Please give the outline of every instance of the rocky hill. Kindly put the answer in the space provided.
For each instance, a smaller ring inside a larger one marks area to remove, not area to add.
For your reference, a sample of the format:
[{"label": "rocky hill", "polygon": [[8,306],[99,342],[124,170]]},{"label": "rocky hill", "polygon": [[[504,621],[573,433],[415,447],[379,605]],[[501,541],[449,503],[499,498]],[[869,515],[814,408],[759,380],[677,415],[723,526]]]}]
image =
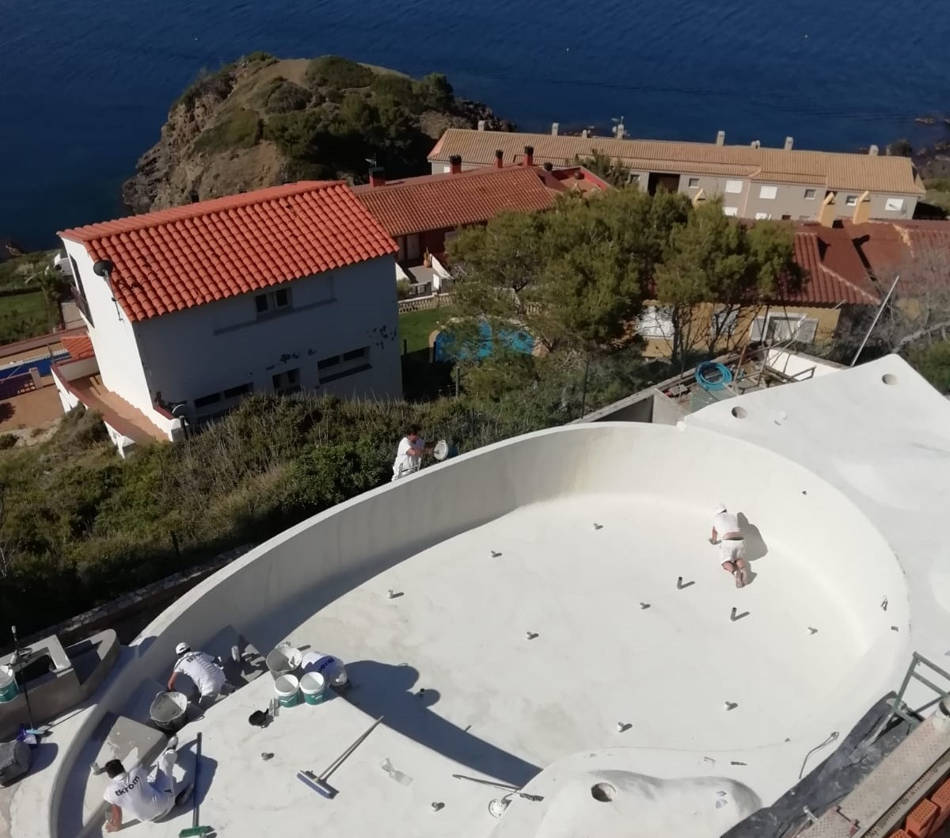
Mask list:
[{"label": "rocky hill", "polygon": [[426,173],[426,157],[436,139],[449,126],[473,127],[483,118],[491,129],[510,129],[514,126],[498,118],[484,105],[455,97],[448,81],[442,74],[431,74],[416,80],[402,74],[336,57],[281,60],[265,53],[254,53],[196,80],[172,106],[158,142],[139,159],[136,174],[123,185],[123,200],[133,212],[140,213],[300,179],[345,178],[358,182],[366,181],[370,159],[385,167],[389,176]]}]

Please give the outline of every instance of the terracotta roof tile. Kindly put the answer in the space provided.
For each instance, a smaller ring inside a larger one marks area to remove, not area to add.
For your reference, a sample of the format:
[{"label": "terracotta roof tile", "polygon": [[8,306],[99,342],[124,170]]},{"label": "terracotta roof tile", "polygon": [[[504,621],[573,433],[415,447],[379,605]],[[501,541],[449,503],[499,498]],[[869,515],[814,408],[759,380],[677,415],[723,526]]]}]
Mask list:
[{"label": "terracotta roof tile", "polygon": [[428,175],[389,182],[382,186],[357,186],[354,190],[358,198],[393,237],[432,230],[452,229],[464,225],[485,222],[503,211],[536,211],[552,208],[558,194],[568,190],[557,178],[546,178],[547,173],[536,167],[509,166],[504,168],[488,167],[451,174]]},{"label": "terracotta roof tile", "polygon": [[70,360],[79,360],[94,357],[95,354],[93,348],[92,343],[88,335],[65,335],[60,338],[60,342],[63,347],[70,355]]},{"label": "terracotta roof tile", "polygon": [[490,131],[450,128],[443,135],[429,154],[429,161],[447,161],[451,155],[460,154],[465,164],[484,166],[494,162],[496,149],[503,150],[505,163],[521,163],[524,145],[534,146],[534,163],[550,162],[557,166],[571,165],[597,151],[622,160],[625,165],[635,169],[744,177],[781,182],[812,183],[831,189],[873,190],[903,194],[924,194],[923,185],[909,158],[806,150],[792,150],[706,143],[624,139]]},{"label": "terracotta roof tile", "polygon": [[93,261],[106,258],[116,265],[112,277],[115,297],[132,322],[204,304],[397,252],[394,241],[341,181],[295,183],[62,231],[60,237],[83,244]]},{"label": "terracotta roof tile", "polygon": [[881,300],[847,232],[841,227],[828,228],[817,224],[801,224],[796,229],[794,240],[794,259],[807,273],[806,281],[800,293],[792,295],[784,302],[796,302],[823,306],[842,304],[877,304]]}]

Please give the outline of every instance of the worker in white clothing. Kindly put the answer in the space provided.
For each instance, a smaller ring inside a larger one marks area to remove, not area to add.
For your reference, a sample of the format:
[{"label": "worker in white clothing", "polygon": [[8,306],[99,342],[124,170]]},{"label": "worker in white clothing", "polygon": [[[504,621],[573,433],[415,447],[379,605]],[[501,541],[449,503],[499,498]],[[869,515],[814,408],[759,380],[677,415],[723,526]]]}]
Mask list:
[{"label": "worker in white clothing", "polygon": [[[158,820],[169,813],[179,801],[176,797],[176,786],[172,772],[177,759],[176,749],[178,742],[177,737],[172,737],[157,762],[157,770],[153,780],[149,781],[149,771],[139,764],[127,772],[119,759],[113,759],[106,763],[105,770],[111,779],[104,794],[105,801],[110,804],[105,826],[106,831],[113,832],[121,829],[123,818],[145,822]],[[181,790],[179,797],[184,798],[190,789]]]},{"label": "worker in white clothing", "polygon": [[213,704],[219,694],[228,692],[225,673],[212,656],[204,652],[194,652],[187,643],[182,642],[177,644],[175,651],[177,659],[167,685],[169,691],[173,690],[176,679],[179,674],[187,675],[197,688],[199,693],[198,707],[205,709]]},{"label": "worker in white clothing", "polygon": [[420,436],[420,426],[413,424],[407,428],[407,432],[398,445],[397,452],[393,467],[393,473],[392,482],[420,470],[422,457],[426,452],[431,450],[431,446],[426,446],[425,440]]},{"label": "worker in white clothing", "polygon": [[714,511],[712,530],[710,542],[719,545],[720,559],[722,568],[734,576],[736,587],[741,589],[748,581],[748,565],[744,557],[744,540],[739,524],[737,516],[728,512],[725,504],[718,504]]}]

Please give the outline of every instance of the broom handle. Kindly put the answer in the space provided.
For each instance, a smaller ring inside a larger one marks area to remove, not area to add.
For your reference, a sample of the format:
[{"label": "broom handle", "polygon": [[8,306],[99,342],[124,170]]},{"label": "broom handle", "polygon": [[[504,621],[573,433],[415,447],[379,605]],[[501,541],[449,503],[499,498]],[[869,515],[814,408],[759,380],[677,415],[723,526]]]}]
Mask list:
[{"label": "broom handle", "polygon": [[198,731],[197,736],[194,787],[193,791],[194,797],[193,820],[193,828],[198,827],[199,819],[199,803],[198,784],[201,758],[202,744],[202,733]]},{"label": "broom handle", "polygon": [[371,726],[348,747],[317,779],[325,782],[329,777],[339,766],[370,734],[381,722],[384,717],[380,715]]}]

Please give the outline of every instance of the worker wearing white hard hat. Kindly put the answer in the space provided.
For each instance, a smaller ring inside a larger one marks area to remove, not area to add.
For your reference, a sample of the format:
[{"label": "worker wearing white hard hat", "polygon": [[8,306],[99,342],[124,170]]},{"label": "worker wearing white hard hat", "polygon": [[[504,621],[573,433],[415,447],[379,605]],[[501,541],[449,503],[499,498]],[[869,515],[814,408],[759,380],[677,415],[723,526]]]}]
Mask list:
[{"label": "worker wearing white hard hat", "polygon": [[729,512],[725,504],[719,503],[713,511],[713,521],[710,542],[719,545],[720,560],[722,568],[734,576],[736,587],[741,589],[748,581],[748,565],[745,559],[745,544],[737,516]]},{"label": "worker wearing white hard hat", "polygon": [[173,690],[176,679],[179,674],[184,674],[194,683],[199,693],[198,706],[204,709],[213,704],[219,694],[226,691],[226,677],[223,670],[208,653],[193,651],[187,643],[181,642],[176,645],[175,653],[177,659],[167,685],[169,691]]}]

